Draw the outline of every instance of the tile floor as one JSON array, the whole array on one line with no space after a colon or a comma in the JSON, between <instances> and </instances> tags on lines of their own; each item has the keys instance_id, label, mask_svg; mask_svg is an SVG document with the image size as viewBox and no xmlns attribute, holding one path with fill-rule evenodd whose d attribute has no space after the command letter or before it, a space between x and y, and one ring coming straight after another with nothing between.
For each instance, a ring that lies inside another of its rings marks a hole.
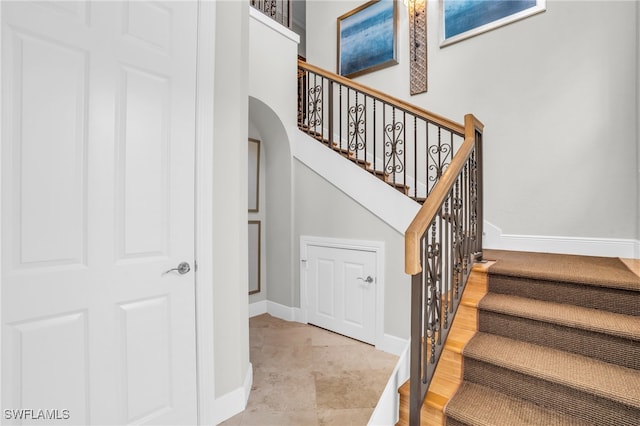
<instances>
[{"instance_id":1,"label":"tile floor","mask_svg":"<svg viewBox=\"0 0 640 426\"><path fill-rule=\"evenodd\" d=\"M271 425L320 426L328 425L351 426L366 425L398 360L396 356L377 350L372 346L313 326L280 320L265 314L250 319L250 356L253 367L253 384L246 410L221 424L225 426L267 426Z\"/></svg>"}]
</instances>

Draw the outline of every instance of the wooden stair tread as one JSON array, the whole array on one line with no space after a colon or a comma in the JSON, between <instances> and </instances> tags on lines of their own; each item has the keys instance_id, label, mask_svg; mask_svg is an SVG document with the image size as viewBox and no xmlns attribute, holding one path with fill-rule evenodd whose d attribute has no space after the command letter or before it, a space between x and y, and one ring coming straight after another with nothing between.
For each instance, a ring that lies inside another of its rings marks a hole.
<instances>
[{"instance_id":1,"label":"wooden stair tread","mask_svg":"<svg viewBox=\"0 0 640 426\"><path fill-rule=\"evenodd\" d=\"M455 353L461 353L465 346L471 339L476 334L475 330L458 329L454 332L453 329L445 345L445 348L454 352Z\"/></svg>"},{"instance_id":2,"label":"wooden stair tread","mask_svg":"<svg viewBox=\"0 0 640 426\"><path fill-rule=\"evenodd\" d=\"M481 299L485 296L486 292L481 289L476 289L472 288L465 292L461 300L461 304L468 307L477 308L479 303Z\"/></svg>"}]
</instances>

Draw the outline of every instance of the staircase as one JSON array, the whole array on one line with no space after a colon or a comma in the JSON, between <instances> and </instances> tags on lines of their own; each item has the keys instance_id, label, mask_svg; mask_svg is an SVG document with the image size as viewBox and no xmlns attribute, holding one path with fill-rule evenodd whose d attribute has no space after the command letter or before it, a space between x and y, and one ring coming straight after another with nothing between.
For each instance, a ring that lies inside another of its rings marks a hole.
<instances>
[{"instance_id":1,"label":"staircase","mask_svg":"<svg viewBox=\"0 0 640 426\"><path fill-rule=\"evenodd\" d=\"M299 60L298 65L298 126L301 131L418 203L406 200L413 206L423 205L405 229L405 272L411 276L411 376L423 379L411 381L409 406L413 424L419 423L420 409L440 358L475 259L482 258L482 187L482 153L484 124L468 113L461 124ZM347 187L351 183L346 175L331 183L339 187Z\"/></svg>"},{"instance_id":2,"label":"staircase","mask_svg":"<svg viewBox=\"0 0 640 426\"><path fill-rule=\"evenodd\" d=\"M485 258L495 260L488 273L488 294L478 302L478 332L462 350L462 384L444 410L446 425L636 425L640 423L640 277L618 259L484 250Z\"/></svg>"},{"instance_id":3,"label":"staircase","mask_svg":"<svg viewBox=\"0 0 640 426\"><path fill-rule=\"evenodd\" d=\"M348 79L299 60L298 65L298 127L302 131L420 204L424 202L452 161L455 154L464 142L465 127L458 123Z\"/></svg>"},{"instance_id":4,"label":"staircase","mask_svg":"<svg viewBox=\"0 0 640 426\"><path fill-rule=\"evenodd\" d=\"M418 203L423 204L427 197L412 197L410 193L410 187L402 183L393 181L390 174L373 167L371 162L357 157L356 152L345 148L341 147L339 143L331 141L324 135L311 129L303 123L299 124L299 129L343 157L369 173L373 176L381 180L397 190L401 193L411 198Z\"/></svg>"}]
</instances>

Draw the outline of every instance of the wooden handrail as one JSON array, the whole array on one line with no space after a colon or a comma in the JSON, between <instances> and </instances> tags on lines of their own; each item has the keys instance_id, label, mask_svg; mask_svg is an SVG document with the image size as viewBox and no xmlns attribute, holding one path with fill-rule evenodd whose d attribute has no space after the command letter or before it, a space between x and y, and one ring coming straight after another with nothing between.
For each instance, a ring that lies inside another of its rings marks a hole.
<instances>
[{"instance_id":1,"label":"wooden handrail","mask_svg":"<svg viewBox=\"0 0 640 426\"><path fill-rule=\"evenodd\" d=\"M422 237L440 209L460 173L475 147L476 139L475 135L477 130L481 132L485 126L474 116L468 113L465 117L465 124L464 131L465 139L462 145L430 194L427 201L423 205L405 232L405 272L411 276L422 272L420 242Z\"/></svg>"},{"instance_id":2,"label":"wooden handrail","mask_svg":"<svg viewBox=\"0 0 640 426\"><path fill-rule=\"evenodd\" d=\"M408 103L402 100L388 95L375 89L368 87L350 79L341 76L327 71L303 61L298 60L298 67L302 68L344 85L349 86L372 97L393 105L400 109L446 128L457 134L461 135L465 134L465 127L462 125L437 114Z\"/></svg>"}]
</instances>

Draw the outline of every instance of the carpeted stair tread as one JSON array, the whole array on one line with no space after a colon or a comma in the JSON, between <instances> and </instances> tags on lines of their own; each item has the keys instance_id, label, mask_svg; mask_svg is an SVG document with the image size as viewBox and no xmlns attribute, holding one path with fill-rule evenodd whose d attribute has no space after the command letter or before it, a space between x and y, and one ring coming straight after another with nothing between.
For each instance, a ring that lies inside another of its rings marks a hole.
<instances>
[{"instance_id":1,"label":"carpeted stair tread","mask_svg":"<svg viewBox=\"0 0 640 426\"><path fill-rule=\"evenodd\" d=\"M626 315L640 316L639 292L603 286L583 285L565 282L557 282L545 280L537 280L533 278L522 278L488 273L488 288L490 293L498 293L549 301L613 312Z\"/></svg>"},{"instance_id":2,"label":"carpeted stair tread","mask_svg":"<svg viewBox=\"0 0 640 426\"><path fill-rule=\"evenodd\" d=\"M447 421L448 425L454 423L471 426L538 425L578 426L584 424L569 417L522 399L511 397L495 390L476 384L464 381L455 396L444 409L448 419L452 419L455 422Z\"/></svg>"},{"instance_id":3,"label":"carpeted stair tread","mask_svg":"<svg viewBox=\"0 0 640 426\"><path fill-rule=\"evenodd\" d=\"M589 331L607 334L640 342L640 317L613 313L607 311L515 296L495 293L488 293L479 303L479 309L502 313Z\"/></svg>"},{"instance_id":4,"label":"carpeted stair tread","mask_svg":"<svg viewBox=\"0 0 640 426\"><path fill-rule=\"evenodd\" d=\"M544 380L555 383L599 397L627 405L636 409L640 409L640 371L612 364L586 357L554 349L480 332L468 343L463 352L464 356Z\"/></svg>"},{"instance_id":5,"label":"carpeted stair tread","mask_svg":"<svg viewBox=\"0 0 640 426\"><path fill-rule=\"evenodd\" d=\"M490 269L490 274L550 281L563 282L621 289L640 292L640 277L634 273L618 258L569 255L542 253L506 251L498 250L485 250L483 253L484 259L497 261Z\"/></svg>"}]
</instances>

